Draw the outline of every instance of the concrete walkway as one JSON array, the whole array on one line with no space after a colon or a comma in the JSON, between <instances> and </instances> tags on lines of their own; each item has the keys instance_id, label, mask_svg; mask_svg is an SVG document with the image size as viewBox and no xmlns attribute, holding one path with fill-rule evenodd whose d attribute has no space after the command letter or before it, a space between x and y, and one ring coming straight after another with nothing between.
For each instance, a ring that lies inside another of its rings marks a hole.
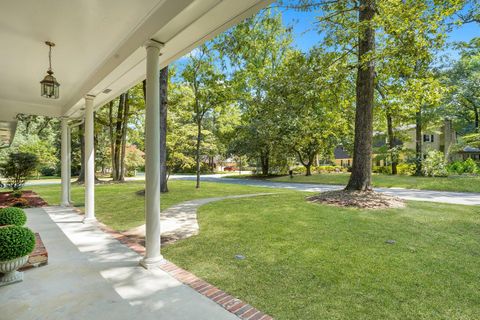
<instances>
[{"instance_id":1,"label":"concrete walkway","mask_svg":"<svg viewBox=\"0 0 480 320\"><path fill-rule=\"evenodd\" d=\"M26 271L23 282L13 285L0 288L0 320L54 319L100 319L104 320L139 319L164 319L173 320L177 319L234 320L239 318L159 269L146 270L138 265L140 256L95 226L81 223L81 217L74 210L55 207L27 209L29 227L40 234L49 253L49 265Z\"/></svg>"},{"instance_id":2,"label":"concrete walkway","mask_svg":"<svg viewBox=\"0 0 480 320\"><path fill-rule=\"evenodd\" d=\"M375 188L376 191L396 196L406 200L410 200L434 202L465 205L480 205L480 193L453 192L443 191L418 190L414 189L392 188ZM344 188L344 186L335 185L317 184L290 183L248 179L241 179L227 178L216 176L207 176L202 176L202 181L252 186L272 188L288 189L297 191L314 192L320 192L332 190L338 190ZM182 180L194 180L196 177L186 176L171 176L171 179Z\"/></svg>"},{"instance_id":3,"label":"concrete walkway","mask_svg":"<svg viewBox=\"0 0 480 320\"><path fill-rule=\"evenodd\" d=\"M252 197L274 194L272 193L260 193L256 194L250 194L218 197L199 199L188 201L172 206L161 213L161 236L171 241L175 241L189 237L198 234L199 228L197 218L197 210L199 207L208 203L229 199ZM145 224L138 227L134 228L121 233L130 236L145 237Z\"/></svg>"}]
</instances>

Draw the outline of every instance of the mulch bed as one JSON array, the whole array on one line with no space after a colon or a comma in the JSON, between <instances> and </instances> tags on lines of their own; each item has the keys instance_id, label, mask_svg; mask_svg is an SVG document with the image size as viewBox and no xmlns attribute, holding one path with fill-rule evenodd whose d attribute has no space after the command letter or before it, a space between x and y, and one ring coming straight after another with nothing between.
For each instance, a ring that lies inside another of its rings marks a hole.
<instances>
[{"instance_id":1,"label":"mulch bed","mask_svg":"<svg viewBox=\"0 0 480 320\"><path fill-rule=\"evenodd\" d=\"M363 209L374 209L397 208L401 208L405 207L405 203L402 199L373 191L357 191L338 190L334 191L327 191L313 196L307 197L307 201L343 207L353 207Z\"/></svg>"},{"instance_id":2,"label":"mulch bed","mask_svg":"<svg viewBox=\"0 0 480 320\"><path fill-rule=\"evenodd\" d=\"M49 204L38 195L34 192L30 190L22 191L22 196L19 198L12 196L12 192L0 192L0 208L3 208L13 206L18 202L21 202L25 205L22 207L39 207L46 206Z\"/></svg>"}]
</instances>

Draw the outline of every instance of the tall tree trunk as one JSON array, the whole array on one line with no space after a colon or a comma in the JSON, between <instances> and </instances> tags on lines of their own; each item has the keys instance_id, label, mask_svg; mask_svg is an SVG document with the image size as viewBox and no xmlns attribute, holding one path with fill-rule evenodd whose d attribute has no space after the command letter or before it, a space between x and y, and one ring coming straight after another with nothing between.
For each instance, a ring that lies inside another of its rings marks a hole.
<instances>
[{"instance_id":1,"label":"tall tree trunk","mask_svg":"<svg viewBox=\"0 0 480 320\"><path fill-rule=\"evenodd\" d=\"M85 145L84 130L85 126L83 123L78 126L79 133L80 147L80 170L78 178L76 182L81 184L85 182Z\"/></svg>"},{"instance_id":2,"label":"tall tree trunk","mask_svg":"<svg viewBox=\"0 0 480 320\"><path fill-rule=\"evenodd\" d=\"M199 188L200 186L200 155L201 135L201 122L199 121L197 121L197 133L196 152L196 188Z\"/></svg>"},{"instance_id":3,"label":"tall tree trunk","mask_svg":"<svg viewBox=\"0 0 480 320\"><path fill-rule=\"evenodd\" d=\"M391 156L391 161L392 175L396 175L397 173L397 167L398 161L397 156L393 150L395 149L395 140L393 126L392 116L389 110L386 115L387 121L388 142Z\"/></svg>"},{"instance_id":4,"label":"tall tree trunk","mask_svg":"<svg viewBox=\"0 0 480 320\"><path fill-rule=\"evenodd\" d=\"M309 163L305 165L306 169L306 173L305 176L310 176L312 175L311 170L311 163Z\"/></svg>"},{"instance_id":5,"label":"tall tree trunk","mask_svg":"<svg viewBox=\"0 0 480 320\"><path fill-rule=\"evenodd\" d=\"M375 0L360 0L359 21L362 25L360 29L358 49L358 64L356 90L356 101L355 134L352 171L346 190L352 190L367 191L371 189L372 151L373 129L374 82L375 74L375 67L372 55L375 50L375 32L371 23L375 14Z\"/></svg>"},{"instance_id":6,"label":"tall tree trunk","mask_svg":"<svg viewBox=\"0 0 480 320\"><path fill-rule=\"evenodd\" d=\"M120 173L121 169L121 146L122 132L123 114L125 103L126 96L124 93L120 95L118 106L118 110L116 118L115 131L115 141L114 139L115 148L113 156L113 162L112 167L114 168L113 173L113 181L120 181L121 175Z\"/></svg>"},{"instance_id":7,"label":"tall tree trunk","mask_svg":"<svg viewBox=\"0 0 480 320\"><path fill-rule=\"evenodd\" d=\"M160 188L162 193L168 192L167 160L167 121L168 99L168 65L160 71L160 163L161 167L160 176Z\"/></svg>"},{"instance_id":8,"label":"tall tree trunk","mask_svg":"<svg viewBox=\"0 0 480 320\"><path fill-rule=\"evenodd\" d=\"M423 175L422 170L423 154L422 149L422 108L420 107L416 114L416 166L415 175L417 176L421 176Z\"/></svg>"},{"instance_id":9,"label":"tall tree trunk","mask_svg":"<svg viewBox=\"0 0 480 320\"><path fill-rule=\"evenodd\" d=\"M110 149L110 154L112 170L111 175L112 173L112 179L115 169L115 164L114 160L115 148L114 138L113 125L113 102L112 100L109 104L109 119L108 125L109 123L109 129Z\"/></svg>"},{"instance_id":10,"label":"tall tree trunk","mask_svg":"<svg viewBox=\"0 0 480 320\"><path fill-rule=\"evenodd\" d=\"M126 165L125 167L126 145L127 131L128 127L129 113L129 92L128 89L125 95L122 126L121 137L121 145L120 168L120 174L118 178L118 181L125 181Z\"/></svg>"},{"instance_id":11,"label":"tall tree trunk","mask_svg":"<svg viewBox=\"0 0 480 320\"><path fill-rule=\"evenodd\" d=\"M263 151L262 150L260 157L262 171L262 175L267 176L268 176L269 172L269 151L267 150Z\"/></svg>"}]
</instances>

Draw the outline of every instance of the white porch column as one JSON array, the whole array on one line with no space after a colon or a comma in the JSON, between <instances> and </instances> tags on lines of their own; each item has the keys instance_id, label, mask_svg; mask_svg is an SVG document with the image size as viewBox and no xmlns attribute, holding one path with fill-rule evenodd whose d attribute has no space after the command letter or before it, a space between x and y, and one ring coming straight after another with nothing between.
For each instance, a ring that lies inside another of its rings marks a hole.
<instances>
[{"instance_id":1,"label":"white porch column","mask_svg":"<svg viewBox=\"0 0 480 320\"><path fill-rule=\"evenodd\" d=\"M71 128L69 125L67 128L67 177L68 184L67 185L67 197L69 205L71 205L72 201L71 200Z\"/></svg>"},{"instance_id":2,"label":"white porch column","mask_svg":"<svg viewBox=\"0 0 480 320\"><path fill-rule=\"evenodd\" d=\"M160 252L160 116L159 93L159 55L162 44L154 41L148 41L146 44L146 93L145 138L145 202L146 232L145 241L146 253L140 264L148 269L156 266L162 262L163 258Z\"/></svg>"},{"instance_id":3,"label":"white porch column","mask_svg":"<svg viewBox=\"0 0 480 320\"><path fill-rule=\"evenodd\" d=\"M69 185L70 183L68 171L69 169L69 161L68 156L69 148L68 143L69 145L68 128L69 130L68 122L68 118L62 118L61 123L61 206L70 206L69 199Z\"/></svg>"},{"instance_id":4,"label":"white porch column","mask_svg":"<svg viewBox=\"0 0 480 320\"><path fill-rule=\"evenodd\" d=\"M95 221L94 195L95 173L94 150L94 113L93 102L94 96L88 94L85 98L85 132L84 136L85 140L85 215L84 222Z\"/></svg>"}]
</instances>

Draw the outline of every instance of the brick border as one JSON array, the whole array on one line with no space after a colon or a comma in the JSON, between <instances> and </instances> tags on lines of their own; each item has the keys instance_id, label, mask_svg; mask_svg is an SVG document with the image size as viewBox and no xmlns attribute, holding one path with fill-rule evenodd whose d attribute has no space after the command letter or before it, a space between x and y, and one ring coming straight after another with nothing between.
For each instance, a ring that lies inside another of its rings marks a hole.
<instances>
[{"instance_id":1,"label":"brick border","mask_svg":"<svg viewBox=\"0 0 480 320\"><path fill-rule=\"evenodd\" d=\"M34 268L40 267L48 264L48 253L42 240L39 233L35 233L35 247L31 254L29 256L27 263L18 269L18 271L25 271Z\"/></svg>"},{"instance_id":2,"label":"brick border","mask_svg":"<svg viewBox=\"0 0 480 320\"><path fill-rule=\"evenodd\" d=\"M165 263L160 266L161 269L176 279L217 304L226 310L244 320L273 320L273 318L252 306L214 286L191 273L179 267L173 263L165 259ZM113 236L116 240L125 245L135 252L141 255L145 255L145 247L133 239L99 222L97 222L98 227L103 231ZM76 212L83 214L83 212L75 208Z\"/></svg>"}]
</instances>

